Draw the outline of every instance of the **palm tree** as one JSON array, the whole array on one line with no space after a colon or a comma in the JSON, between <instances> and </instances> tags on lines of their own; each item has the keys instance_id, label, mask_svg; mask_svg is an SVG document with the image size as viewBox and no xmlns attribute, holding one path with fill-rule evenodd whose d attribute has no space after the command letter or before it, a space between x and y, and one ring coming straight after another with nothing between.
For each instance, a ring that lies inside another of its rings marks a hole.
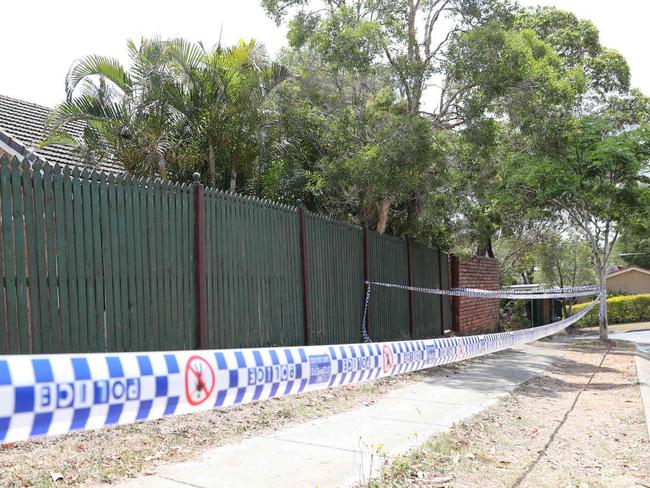
<instances>
[{"instance_id":1,"label":"palm tree","mask_svg":"<svg viewBox=\"0 0 650 488\"><path fill-rule=\"evenodd\" d=\"M249 169L258 155L260 130L263 126L263 119L270 114L263 107L268 96L275 87L290 76L286 67L270 61L262 45L253 41L246 43L242 41L236 46L223 48L219 45L207 52L201 44L194 44L180 39L171 42L169 54L173 65L180 69L179 83L169 100L184 118L184 123L195 136L206 142L210 181L213 186L217 186L217 151L221 153L221 158L229 163L229 189L234 192L237 187L237 176L240 171Z\"/></svg>"},{"instance_id":2,"label":"palm tree","mask_svg":"<svg viewBox=\"0 0 650 488\"><path fill-rule=\"evenodd\" d=\"M278 63L270 62L262 45L253 41L226 48L219 45L208 51L201 44L179 39L171 40L143 39L138 48L131 40L128 44L131 66L127 72L116 59L99 56L89 56L74 63L66 78L66 101L56 108L51 119L51 134L46 143L54 142L74 144L82 151L98 160L112 156L122 162L127 170L138 175L160 174L165 177L169 165L189 165L193 171L207 163L211 186L218 186L217 157L223 162L223 169L229 173L229 187L233 192L237 187L238 174L251 172L252 165L259 156L261 135L266 120L273 114L263 106L273 88L289 77L287 69ZM83 122L85 127L82 137L74 137L64 129L72 121Z\"/></svg>"},{"instance_id":3,"label":"palm tree","mask_svg":"<svg viewBox=\"0 0 650 488\"><path fill-rule=\"evenodd\" d=\"M74 145L91 160L116 159L122 163L129 172L139 175L165 174L165 155L171 142L167 128L174 124L179 117L162 98L160 81L166 77L166 70L164 52L165 42L158 39L143 40L139 48L132 41L128 43L131 68L128 72L115 58L93 55L80 59L72 65L66 77L66 100L55 108L49 122L50 133L44 144L57 142ZM75 136L66 130L72 122L83 122L84 129L81 136Z\"/></svg>"}]
</instances>

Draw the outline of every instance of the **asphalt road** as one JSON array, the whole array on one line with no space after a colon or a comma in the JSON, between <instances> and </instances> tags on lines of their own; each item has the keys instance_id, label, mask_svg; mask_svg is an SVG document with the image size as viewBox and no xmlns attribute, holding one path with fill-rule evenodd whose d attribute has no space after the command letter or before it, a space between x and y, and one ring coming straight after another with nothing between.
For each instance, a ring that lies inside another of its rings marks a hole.
<instances>
[{"instance_id":1,"label":"asphalt road","mask_svg":"<svg viewBox=\"0 0 650 488\"><path fill-rule=\"evenodd\" d=\"M609 335L610 339L620 340L624 340L636 343L638 348L646 353L650 354L650 328L645 330L629 331L627 332L613 333Z\"/></svg>"}]
</instances>

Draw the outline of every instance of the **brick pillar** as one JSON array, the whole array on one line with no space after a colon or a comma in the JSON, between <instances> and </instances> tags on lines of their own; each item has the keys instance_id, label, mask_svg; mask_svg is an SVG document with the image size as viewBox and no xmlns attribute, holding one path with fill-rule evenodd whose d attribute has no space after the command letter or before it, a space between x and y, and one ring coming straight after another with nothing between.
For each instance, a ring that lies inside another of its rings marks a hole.
<instances>
[{"instance_id":1,"label":"brick pillar","mask_svg":"<svg viewBox=\"0 0 650 488\"><path fill-rule=\"evenodd\" d=\"M453 331L459 335L466 335L495 332L498 328L499 320L499 299L493 299L458 297L453 297L452 302ZM492 290L499 290L499 281L498 266L495 259L486 257L476 256L464 261L454 255L451 265L451 283L453 288L474 288Z\"/></svg>"}]
</instances>

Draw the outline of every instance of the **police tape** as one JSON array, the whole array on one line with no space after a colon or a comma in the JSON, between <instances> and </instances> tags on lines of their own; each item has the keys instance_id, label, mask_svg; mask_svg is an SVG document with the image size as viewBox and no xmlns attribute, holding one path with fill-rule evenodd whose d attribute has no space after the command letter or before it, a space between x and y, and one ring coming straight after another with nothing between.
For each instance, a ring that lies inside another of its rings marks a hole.
<instances>
[{"instance_id":1,"label":"police tape","mask_svg":"<svg viewBox=\"0 0 650 488\"><path fill-rule=\"evenodd\" d=\"M595 305L595 300L589 307L562 321L535 328L517 331L461 337L365 344L164 352L0 356L0 442L10 442L153 419L229 406L366 381L450 363L502 350L556 333L583 317Z\"/></svg>"},{"instance_id":2,"label":"police tape","mask_svg":"<svg viewBox=\"0 0 650 488\"><path fill-rule=\"evenodd\" d=\"M509 299L536 299L565 298L591 296L599 294L599 289L594 285L588 285L583 287L563 288L552 288L542 289L535 291L513 290L489 290L469 288L455 288L449 289L429 288L398 284L372 281L365 281L368 290L372 286L401 289L431 294L450 296L476 298Z\"/></svg>"},{"instance_id":3,"label":"police tape","mask_svg":"<svg viewBox=\"0 0 650 488\"><path fill-rule=\"evenodd\" d=\"M565 287L533 288L524 289L502 288L497 291L506 292L510 294L521 294L544 293L566 293L588 291L594 292L599 291L600 287L594 283L590 285L586 285Z\"/></svg>"}]
</instances>

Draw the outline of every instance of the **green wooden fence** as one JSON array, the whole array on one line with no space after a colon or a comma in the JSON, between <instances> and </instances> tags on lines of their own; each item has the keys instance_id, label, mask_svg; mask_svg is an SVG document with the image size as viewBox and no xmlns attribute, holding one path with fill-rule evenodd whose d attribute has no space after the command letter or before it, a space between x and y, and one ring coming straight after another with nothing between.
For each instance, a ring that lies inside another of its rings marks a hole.
<instances>
[{"instance_id":1,"label":"green wooden fence","mask_svg":"<svg viewBox=\"0 0 650 488\"><path fill-rule=\"evenodd\" d=\"M1 254L3 285L0 296L0 353L30 353L179 349L194 347L195 342L194 285L191 278L193 270L193 214L190 186L134 179L130 177L35 163L29 164L0 158Z\"/></svg>"},{"instance_id":2,"label":"green wooden fence","mask_svg":"<svg viewBox=\"0 0 650 488\"><path fill-rule=\"evenodd\" d=\"M392 237L365 231L291 207L193 185L173 183L37 163L20 162L0 157L0 354L17 353L85 352L218 348L359 342L363 309L365 269L370 280L449 288L447 255ZM451 323L449 298L375 288L370 302L369 327L374 341L439 336Z\"/></svg>"},{"instance_id":3,"label":"green wooden fence","mask_svg":"<svg viewBox=\"0 0 650 488\"><path fill-rule=\"evenodd\" d=\"M207 338L206 347L218 348L304 344L299 225L296 208L261 201L216 190L208 190L205 197L206 213L205 217L207 258L206 265L207 291Z\"/></svg>"},{"instance_id":4,"label":"green wooden fence","mask_svg":"<svg viewBox=\"0 0 650 488\"><path fill-rule=\"evenodd\" d=\"M311 332L310 344L321 344L352 343L361 341L362 304L364 299L364 265L363 232L361 228L343 224L306 212L305 223L307 241L309 309Z\"/></svg>"},{"instance_id":5,"label":"green wooden fence","mask_svg":"<svg viewBox=\"0 0 650 488\"><path fill-rule=\"evenodd\" d=\"M409 322L409 292L399 289L380 287L373 287L369 304L369 331L373 340L378 341L400 340L409 338L410 331ZM407 247L406 241L400 238L368 232L369 274L370 281L403 284L408 284L409 280L408 274ZM432 299L433 295L428 296Z\"/></svg>"},{"instance_id":6,"label":"green wooden fence","mask_svg":"<svg viewBox=\"0 0 650 488\"><path fill-rule=\"evenodd\" d=\"M440 251L440 265L442 270L441 277L441 289L450 289L450 259L447 253ZM452 310L451 297L446 296L441 300L442 306L442 322L443 330L452 330Z\"/></svg>"},{"instance_id":7,"label":"green wooden fence","mask_svg":"<svg viewBox=\"0 0 650 488\"><path fill-rule=\"evenodd\" d=\"M443 332L442 301L446 298L441 295L435 296L419 293L412 293L413 338L425 338L441 336ZM427 248L410 243L411 250L412 286L432 288L440 288L440 254L438 250Z\"/></svg>"}]
</instances>

